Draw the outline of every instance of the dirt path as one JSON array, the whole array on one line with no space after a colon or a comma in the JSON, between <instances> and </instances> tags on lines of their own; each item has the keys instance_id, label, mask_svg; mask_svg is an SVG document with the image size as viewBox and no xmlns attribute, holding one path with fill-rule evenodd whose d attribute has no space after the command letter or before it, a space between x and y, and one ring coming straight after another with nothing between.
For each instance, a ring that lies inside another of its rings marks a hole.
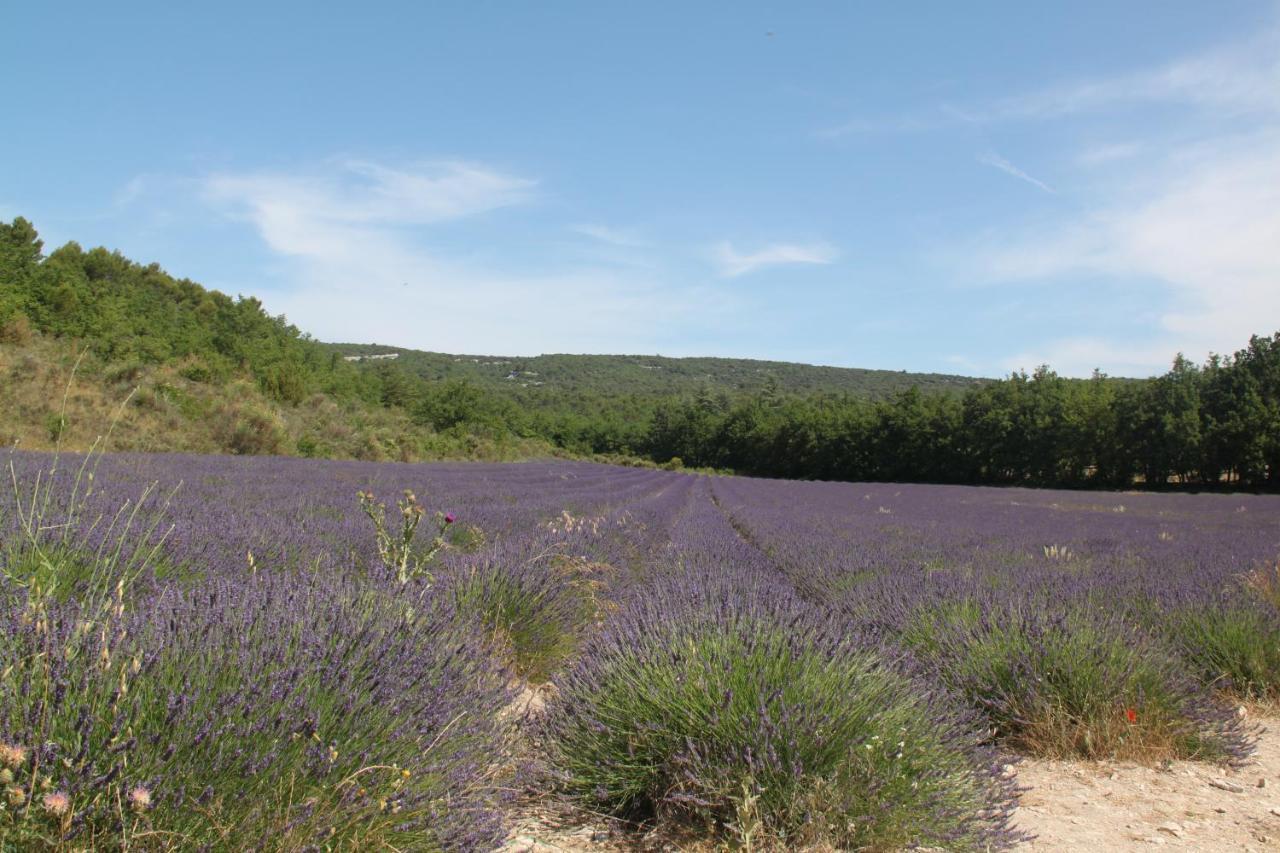
<instances>
[{"instance_id":1,"label":"dirt path","mask_svg":"<svg viewBox=\"0 0 1280 853\"><path fill-rule=\"evenodd\" d=\"M1255 756L1237 772L1206 765L1179 761L1166 770L1111 763L1088 765L1068 762L1026 761L1019 765L1017 779L1026 788L1016 815L1016 825L1038 837L1019 848L1028 851L1150 850L1160 846L1193 850L1249 851L1280 850L1280 718L1267 719Z\"/></svg>"},{"instance_id":2,"label":"dirt path","mask_svg":"<svg viewBox=\"0 0 1280 853\"><path fill-rule=\"evenodd\" d=\"M1149 851L1159 847L1204 851L1280 851L1280 716L1261 720L1264 727L1255 755L1240 770L1226 770L1210 765L1178 761L1165 770L1118 763L1083 764L1070 762L1027 760L1017 765L1017 780L1027 790L1015 815L1015 825L1037 837L1017 848L1020 853L1048 853L1052 851ZM690 846L630 834L601 820L578 821L530 815L517 822L503 853L616 853L623 851L712 849L703 843Z\"/></svg>"}]
</instances>

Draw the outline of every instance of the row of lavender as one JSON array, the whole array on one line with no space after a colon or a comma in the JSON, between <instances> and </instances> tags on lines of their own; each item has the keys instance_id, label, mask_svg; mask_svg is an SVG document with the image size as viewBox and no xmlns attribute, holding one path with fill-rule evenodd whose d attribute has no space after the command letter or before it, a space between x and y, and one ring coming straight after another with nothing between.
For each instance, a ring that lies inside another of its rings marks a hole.
<instances>
[{"instance_id":1,"label":"row of lavender","mask_svg":"<svg viewBox=\"0 0 1280 853\"><path fill-rule=\"evenodd\" d=\"M484 850L499 841L512 791L552 787L598 811L699 822L748 844L999 846L1012 840L1007 750L1064 755L1239 759L1250 737L1220 692L1274 692L1280 677L1280 625L1246 578L1280 554L1280 500L1265 497L1116 495L943 487L799 483L690 475L565 462L512 465L413 465L175 456L110 456L89 462L38 455L12 456L14 493L0 512L6 607L0 651L0 743L25 753L2 755L8 831L34 839L126 839L144 847L345 845ZM366 489L389 503L404 490L454 519L449 547L422 578L404 584L380 570L374 533L355 496ZM515 733L503 713L512 674L556 683L560 694L537 725ZM140 564L116 547L129 517L129 543L148 563L128 589L103 582ZM145 495L137 517L118 509Z\"/></svg>"}]
</instances>

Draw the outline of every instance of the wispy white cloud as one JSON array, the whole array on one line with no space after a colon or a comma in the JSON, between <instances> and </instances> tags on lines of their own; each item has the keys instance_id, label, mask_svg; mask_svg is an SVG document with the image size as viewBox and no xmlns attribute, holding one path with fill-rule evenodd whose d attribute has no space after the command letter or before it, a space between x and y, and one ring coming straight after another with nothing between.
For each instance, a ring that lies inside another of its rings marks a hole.
<instances>
[{"instance_id":1,"label":"wispy white cloud","mask_svg":"<svg viewBox=\"0 0 1280 853\"><path fill-rule=\"evenodd\" d=\"M813 136L820 139L837 139L850 136L862 136L901 133L912 133L933 130L955 123L956 116L946 108L940 111L915 114L892 115L877 117L861 117L848 120L833 126L819 129L813 132Z\"/></svg>"},{"instance_id":2,"label":"wispy white cloud","mask_svg":"<svg viewBox=\"0 0 1280 853\"><path fill-rule=\"evenodd\" d=\"M1109 109L1139 102L1191 105L1231 113L1270 112L1280 108L1280 32L1267 32L1248 42L1235 44L1171 62L1160 67L1057 85L1000 100L974 109L973 116L978 120L1034 119L1057 118Z\"/></svg>"},{"instance_id":3,"label":"wispy white cloud","mask_svg":"<svg viewBox=\"0 0 1280 853\"><path fill-rule=\"evenodd\" d=\"M348 160L332 168L303 173L220 174L208 178L203 189L208 200L221 204L254 223L270 247L284 254L308 256L340 250L342 239L367 228L429 224L466 217L528 201L536 182L465 163L447 162L397 170L364 161Z\"/></svg>"},{"instance_id":4,"label":"wispy white cloud","mask_svg":"<svg viewBox=\"0 0 1280 853\"><path fill-rule=\"evenodd\" d=\"M990 151L978 156L978 162L984 165L990 166L1009 175L1027 183L1047 193L1054 194L1054 190L1042 181L1030 175L994 151Z\"/></svg>"},{"instance_id":5,"label":"wispy white cloud","mask_svg":"<svg viewBox=\"0 0 1280 853\"><path fill-rule=\"evenodd\" d=\"M135 176L116 192L114 200L115 205L119 207L128 206L140 198L148 190L149 177L143 173Z\"/></svg>"},{"instance_id":6,"label":"wispy white cloud","mask_svg":"<svg viewBox=\"0 0 1280 853\"><path fill-rule=\"evenodd\" d=\"M1177 348L1198 359L1209 351L1231 351L1243 345L1251 333L1270 333L1280 326L1280 148L1280 122L1271 130L1170 151L1141 180L1121 189L1086 215L1001 239L1001 244L981 253L982 274L991 281L1026 282L1084 274L1112 278L1120 288L1127 281L1156 281L1166 289L1166 304L1156 307L1156 325L1147 332L1152 345L1104 345L1076 335L1047 340L1033 360L1083 367L1082 353L1092 352L1095 363L1105 363L1103 355L1159 369Z\"/></svg>"},{"instance_id":7,"label":"wispy white cloud","mask_svg":"<svg viewBox=\"0 0 1280 853\"><path fill-rule=\"evenodd\" d=\"M794 244L771 244L753 252L740 252L727 240L712 247L712 258L721 276L730 278L750 273L769 266L803 264L815 264L820 265L833 263L839 255L834 247L824 243Z\"/></svg>"},{"instance_id":8,"label":"wispy white cloud","mask_svg":"<svg viewBox=\"0 0 1280 853\"><path fill-rule=\"evenodd\" d=\"M1079 165L1088 168L1102 166L1134 158L1143 152L1145 146L1139 142L1119 142L1094 145L1086 148L1076 155L1075 162Z\"/></svg>"},{"instance_id":9,"label":"wispy white cloud","mask_svg":"<svg viewBox=\"0 0 1280 853\"><path fill-rule=\"evenodd\" d=\"M219 174L204 181L203 198L230 216L250 224L269 248L283 257L278 286L263 292L259 281L244 290L262 294L267 306L325 341L373 341L441 351L534 354L544 352L677 352L700 345L691 335L709 315L732 327L738 320L738 296L707 286L679 286L656 275L606 264L570 263L549 271L531 272L481 257L456 258L428 246L433 225L519 204L530 199L537 182L474 165L443 164L417 168L395 168L364 162L346 162L295 172Z\"/></svg>"},{"instance_id":10,"label":"wispy white cloud","mask_svg":"<svg viewBox=\"0 0 1280 853\"><path fill-rule=\"evenodd\" d=\"M642 248L651 244L638 229L614 227L597 224L578 224L569 228L573 232L613 246L628 248Z\"/></svg>"},{"instance_id":11,"label":"wispy white cloud","mask_svg":"<svg viewBox=\"0 0 1280 853\"><path fill-rule=\"evenodd\" d=\"M1084 148L1058 166L1084 170L1076 213L995 236L977 255L978 278L1023 287L1044 281L1063 287L1082 281L1107 282L1118 292L1141 286L1151 310L1115 333L1091 334L1088 328L1045 330L1037 345L1009 357L1002 366L1015 369L1046 362L1067 373L1083 375L1097 365L1119 374L1161 373L1178 350L1195 359L1244 346L1249 335L1280 329L1280 89L1280 32L1274 32L1150 69L1063 85L991 102L973 111L973 120L1039 122L1107 118L1116 110L1160 109L1165 132ZM1123 171L1103 184L1088 180L1087 170L1123 162ZM1030 177L999 162L987 162L1025 180Z\"/></svg>"},{"instance_id":12,"label":"wispy white cloud","mask_svg":"<svg viewBox=\"0 0 1280 853\"><path fill-rule=\"evenodd\" d=\"M1012 95L960 104L946 102L895 115L857 117L815 132L815 137L828 139L856 135L925 132L956 126L1057 119L1124 108L1140 103L1192 107L1224 116L1244 116L1280 110L1280 29L1270 29L1245 42L1238 42L1192 56L1177 59L1154 68L1140 69L1099 77L1067 81Z\"/></svg>"}]
</instances>

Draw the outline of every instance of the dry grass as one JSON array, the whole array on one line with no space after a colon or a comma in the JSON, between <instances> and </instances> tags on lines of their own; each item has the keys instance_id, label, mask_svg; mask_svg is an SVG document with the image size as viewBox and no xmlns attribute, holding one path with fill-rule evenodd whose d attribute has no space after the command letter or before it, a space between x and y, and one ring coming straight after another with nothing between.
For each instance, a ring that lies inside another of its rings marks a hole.
<instances>
[{"instance_id":1,"label":"dry grass","mask_svg":"<svg viewBox=\"0 0 1280 853\"><path fill-rule=\"evenodd\" d=\"M1125 761L1153 767L1187 755L1186 735L1175 720L1143 721L1141 725L1129 722L1125 717L1117 715L1114 719L1098 719L1082 720L1060 709L1054 709L1025 722L1025 726L1008 739L1007 745L1018 753L1051 760Z\"/></svg>"},{"instance_id":2,"label":"dry grass","mask_svg":"<svg viewBox=\"0 0 1280 853\"><path fill-rule=\"evenodd\" d=\"M1280 612L1280 557L1273 563L1256 568L1245 576L1246 585L1257 594L1259 598Z\"/></svg>"},{"instance_id":3,"label":"dry grass","mask_svg":"<svg viewBox=\"0 0 1280 853\"><path fill-rule=\"evenodd\" d=\"M411 462L426 459L480 459L499 462L548 454L548 446L534 441L500 444L482 439L441 435L413 423L403 410L344 404L318 393L296 405L282 405L268 398L250 377L239 377L224 385L193 381L183 376L183 364L152 365L105 363L70 342L31 334L0 339L0 445L51 451L59 441L63 450L88 451L103 427L130 394L110 449L116 451L264 454Z\"/></svg>"}]
</instances>

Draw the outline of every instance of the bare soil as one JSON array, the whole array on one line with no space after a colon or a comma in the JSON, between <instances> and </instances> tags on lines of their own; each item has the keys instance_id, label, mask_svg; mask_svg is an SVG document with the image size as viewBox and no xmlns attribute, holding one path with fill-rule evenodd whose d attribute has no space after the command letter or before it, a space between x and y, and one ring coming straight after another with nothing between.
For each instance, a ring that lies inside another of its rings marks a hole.
<instances>
[{"instance_id":1,"label":"bare soil","mask_svg":"<svg viewBox=\"0 0 1280 853\"><path fill-rule=\"evenodd\" d=\"M1264 728L1255 755L1237 771L1193 762L1176 762L1164 769L1119 763L1084 764L1058 761L1024 761L1017 768L1018 783L1030 789L1023 793L1016 817L1016 826L1038 837L1020 848L1029 851L1132 851L1166 847L1193 850L1251 851L1280 850L1280 717L1260 720Z\"/></svg>"}]
</instances>

